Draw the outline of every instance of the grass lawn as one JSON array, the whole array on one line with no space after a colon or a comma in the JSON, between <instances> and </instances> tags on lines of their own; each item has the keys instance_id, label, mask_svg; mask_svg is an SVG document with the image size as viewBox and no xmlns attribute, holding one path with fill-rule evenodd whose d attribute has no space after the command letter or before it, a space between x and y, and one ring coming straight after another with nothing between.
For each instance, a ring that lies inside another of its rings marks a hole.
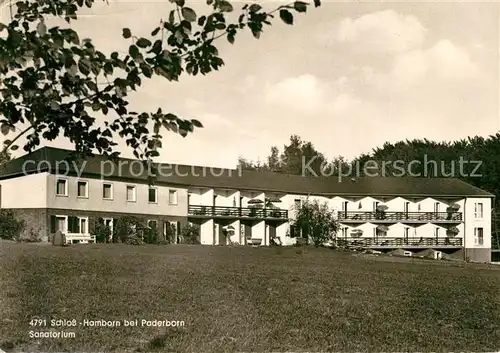
<instances>
[{"instance_id":1,"label":"grass lawn","mask_svg":"<svg viewBox=\"0 0 500 353\"><path fill-rule=\"evenodd\" d=\"M2 243L0 247L0 348L9 351L82 351L107 352L162 351L185 352L276 351L441 351L494 351L500 349L500 266L357 255L324 249L302 248L270 248L183 246L82 245L63 248L48 246ZM76 333L74 338L29 338L29 331L61 331L50 327L29 327L30 319L44 317L49 325L51 319L105 320L184 320L185 327L67 327L62 329Z\"/></svg>"}]
</instances>

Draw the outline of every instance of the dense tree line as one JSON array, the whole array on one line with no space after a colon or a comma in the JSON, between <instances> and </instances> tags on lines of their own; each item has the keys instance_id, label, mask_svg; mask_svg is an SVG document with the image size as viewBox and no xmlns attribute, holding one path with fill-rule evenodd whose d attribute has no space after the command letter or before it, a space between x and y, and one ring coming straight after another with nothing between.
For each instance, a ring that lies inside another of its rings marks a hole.
<instances>
[{"instance_id":1,"label":"dense tree line","mask_svg":"<svg viewBox=\"0 0 500 353\"><path fill-rule=\"evenodd\" d=\"M238 164L244 169L262 170L301 175L340 175L352 177L361 176L403 176L426 177L452 177L461 179L475 186L491 192L497 196L495 201L497 205L500 198L500 133L484 138L478 136L451 142L437 142L424 139L418 139L387 143L374 149L369 153L361 155L350 161L340 156L330 160L322 153L316 149L311 142L303 141L298 135L292 135L288 144L284 145L281 151L275 146L271 147L270 154L265 162L254 162L240 157Z\"/></svg>"}]
</instances>

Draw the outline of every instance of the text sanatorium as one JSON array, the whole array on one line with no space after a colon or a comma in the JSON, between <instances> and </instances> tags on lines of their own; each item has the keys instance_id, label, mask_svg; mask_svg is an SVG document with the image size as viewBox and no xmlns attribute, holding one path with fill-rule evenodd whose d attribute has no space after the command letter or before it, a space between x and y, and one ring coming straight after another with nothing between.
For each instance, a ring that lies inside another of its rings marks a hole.
<instances>
[{"instance_id":1,"label":"text sanatorium","mask_svg":"<svg viewBox=\"0 0 500 353\"><path fill-rule=\"evenodd\" d=\"M118 327L123 326L138 327L181 327L185 326L185 321L167 320L147 320L143 319L139 320L138 319L132 320L88 320L86 319L82 321L82 326L93 327Z\"/></svg>"}]
</instances>

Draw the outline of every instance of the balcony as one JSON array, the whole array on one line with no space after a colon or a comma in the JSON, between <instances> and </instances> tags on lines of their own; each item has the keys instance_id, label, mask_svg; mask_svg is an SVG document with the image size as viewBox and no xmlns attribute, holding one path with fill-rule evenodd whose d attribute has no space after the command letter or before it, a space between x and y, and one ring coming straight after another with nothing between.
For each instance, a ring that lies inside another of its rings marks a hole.
<instances>
[{"instance_id":1,"label":"balcony","mask_svg":"<svg viewBox=\"0 0 500 353\"><path fill-rule=\"evenodd\" d=\"M337 244L340 246L355 246L374 249L378 248L382 249L389 248L433 248L437 247L442 248L458 248L462 247L463 238L450 238L446 237L436 238L437 237L429 238L405 238L403 237L397 238L379 237L378 239L372 238L347 238L337 240Z\"/></svg>"},{"instance_id":2,"label":"balcony","mask_svg":"<svg viewBox=\"0 0 500 353\"><path fill-rule=\"evenodd\" d=\"M188 208L188 214L190 217L209 218L233 218L262 219L277 219L288 220L288 210L273 208L252 208L236 207L189 205Z\"/></svg>"},{"instance_id":3,"label":"balcony","mask_svg":"<svg viewBox=\"0 0 500 353\"><path fill-rule=\"evenodd\" d=\"M396 222L417 223L460 223L463 221L462 212L386 212L388 211L380 212L362 212L340 211L338 214L338 220L343 223L362 223L366 222L375 223L392 223Z\"/></svg>"}]
</instances>

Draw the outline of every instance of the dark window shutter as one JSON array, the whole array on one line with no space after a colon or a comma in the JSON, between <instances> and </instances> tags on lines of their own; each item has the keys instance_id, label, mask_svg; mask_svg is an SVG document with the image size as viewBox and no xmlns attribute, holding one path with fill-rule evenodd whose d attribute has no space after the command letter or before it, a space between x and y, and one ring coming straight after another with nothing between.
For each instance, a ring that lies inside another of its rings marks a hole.
<instances>
[{"instance_id":1,"label":"dark window shutter","mask_svg":"<svg viewBox=\"0 0 500 353\"><path fill-rule=\"evenodd\" d=\"M68 219L68 232L71 233L76 233L77 231L77 226L76 221L77 223L77 217L71 216L69 216Z\"/></svg>"},{"instance_id":2,"label":"dark window shutter","mask_svg":"<svg viewBox=\"0 0 500 353\"><path fill-rule=\"evenodd\" d=\"M95 232L95 225L96 219L93 217L89 217L88 226L89 232L90 234L94 234Z\"/></svg>"},{"instance_id":3,"label":"dark window shutter","mask_svg":"<svg viewBox=\"0 0 500 353\"><path fill-rule=\"evenodd\" d=\"M175 235L180 235L181 233L181 228L180 228L181 226L180 221L177 221L176 224L177 234Z\"/></svg>"},{"instance_id":4,"label":"dark window shutter","mask_svg":"<svg viewBox=\"0 0 500 353\"><path fill-rule=\"evenodd\" d=\"M54 215L52 215L50 221L50 231L51 233L55 233L56 231L56 216Z\"/></svg>"}]
</instances>

